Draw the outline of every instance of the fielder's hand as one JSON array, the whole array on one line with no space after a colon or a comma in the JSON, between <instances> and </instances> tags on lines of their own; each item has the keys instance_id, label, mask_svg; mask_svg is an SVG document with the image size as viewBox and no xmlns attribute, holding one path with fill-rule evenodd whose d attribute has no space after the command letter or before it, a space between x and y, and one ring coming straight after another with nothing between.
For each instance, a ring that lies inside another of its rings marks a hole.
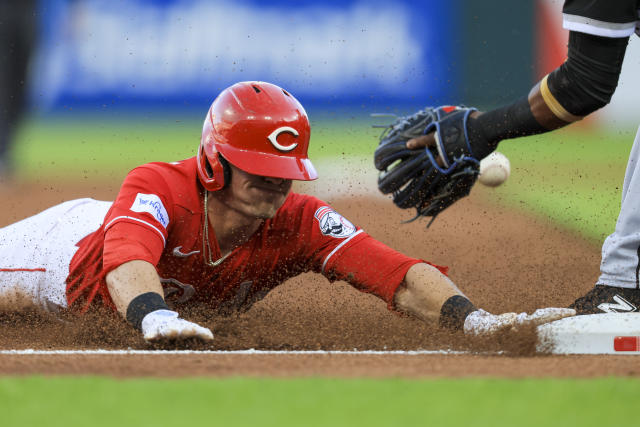
<instances>
[{"instance_id":1,"label":"fielder's hand","mask_svg":"<svg viewBox=\"0 0 640 427\"><path fill-rule=\"evenodd\" d=\"M572 309L548 307L536 310L533 314L522 313L518 314L514 313L492 314L480 309L469 314L465 320L464 327L465 334L480 336L509 331L514 331L522 327L534 327L567 317L576 316L576 311Z\"/></svg>"},{"instance_id":2,"label":"fielder's hand","mask_svg":"<svg viewBox=\"0 0 640 427\"><path fill-rule=\"evenodd\" d=\"M142 332L145 340L151 342L166 340L182 340L194 338L205 341L209 341L213 340L213 335L210 329L201 326L195 323L179 318L177 312L166 310L156 310L146 315L143 319L141 325Z\"/></svg>"},{"instance_id":3,"label":"fielder's hand","mask_svg":"<svg viewBox=\"0 0 640 427\"><path fill-rule=\"evenodd\" d=\"M413 150L424 148L438 149L437 163L442 166L446 164L442 156L454 157L462 154L476 158L480 160L496 149L484 137L483 133L470 128L474 120L482 113L473 108L468 108L461 106L446 106L438 108L446 111L446 114L439 116L436 121L437 125L429 128L423 135L415 135L406 142L406 148ZM470 110L468 115L463 113Z\"/></svg>"}]
</instances>

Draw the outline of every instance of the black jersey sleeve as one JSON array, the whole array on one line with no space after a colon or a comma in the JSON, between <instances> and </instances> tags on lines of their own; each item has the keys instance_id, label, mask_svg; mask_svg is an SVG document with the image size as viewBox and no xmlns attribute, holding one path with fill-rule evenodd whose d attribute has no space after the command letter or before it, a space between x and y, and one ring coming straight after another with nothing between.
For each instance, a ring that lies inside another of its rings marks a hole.
<instances>
[{"instance_id":1,"label":"black jersey sleeve","mask_svg":"<svg viewBox=\"0 0 640 427\"><path fill-rule=\"evenodd\" d=\"M604 37L629 37L637 28L637 23L639 19L640 0L566 0L563 7L563 25L565 29L571 30Z\"/></svg>"}]
</instances>

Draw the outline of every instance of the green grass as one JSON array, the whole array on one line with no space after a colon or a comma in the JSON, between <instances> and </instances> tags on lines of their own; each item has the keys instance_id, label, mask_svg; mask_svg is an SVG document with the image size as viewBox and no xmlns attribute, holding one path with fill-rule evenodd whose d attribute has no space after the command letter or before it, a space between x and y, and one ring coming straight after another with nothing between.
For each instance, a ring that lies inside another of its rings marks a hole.
<instances>
[{"instance_id":1,"label":"green grass","mask_svg":"<svg viewBox=\"0 0 640 427\"><path fill-rule=\"evenodd\" d=\"M560 379L522 380L479 379L414 381L397 379L377 380L297 379L282 380L266 379L190 379L174 380L144 379L122 380L89 377L72 379L31 377L0 379L0 410L3 426L156 426L238 425L255 426L399 426L418 425L441 426L557 426L578 425L583 427L609 425L615 420L624 424L633 419L637 396L640 391L640 381L632 379L564 380Z\"/></svg>"},{"instance_id":2,"label":"green grass","mask_svg":"<svg viewBox=\"0 0 640 427\"><path fill-rule=\"evenodd\" d=\"M202 123L192 118L173 120L148 119L143 118L102 122L92 115L80 120L71 121L51 118L29 121L22 126L17 137L14 156L19 173L26 178L48 176L61 179L69 178L73 179L94 176L110 178L123 177L126 172L138 165L152 161L173 161L193 156L200 141ZM309 154L313 160L337 156L370 156L380 130L370 129L370 124L362 121L346 119L340 122L313 122L312 142Z\"/></svg>"},{"instance_id":3,"label":"green grass","mask_svg":"<svg viewBox=\"0 0 640 427\"><path fill-rule=\"evenodd\" d=\"M122 178L127 171L140 164L152 161L171 161L193 156L199 142L199 129L201 125L196 122L149 120L134 121L128 120L101 122L90 116L82 120L74 121L49 119L28 121L20 130L15 148L16 166L22 176L28 178L47 176L63 179L91 176L106 178Z\"/></svg>"},{"instance_id":4,"label":"green grass","mask_svg":"<svg viewBox=\"0 0 640 427\"><path fill-rule=\"evenodd\" d=\"M510 158L512 169L511 177L505 184L494 191L483 191L490 197L502 199L505 203L533 212L576 231L594 241L600 241L613 231L620 207L621 189L628 157L636 130L630 130L612 133L582 128L563 130L538 136L502 142L498 149Z\"/></svg>"}]
</instances>

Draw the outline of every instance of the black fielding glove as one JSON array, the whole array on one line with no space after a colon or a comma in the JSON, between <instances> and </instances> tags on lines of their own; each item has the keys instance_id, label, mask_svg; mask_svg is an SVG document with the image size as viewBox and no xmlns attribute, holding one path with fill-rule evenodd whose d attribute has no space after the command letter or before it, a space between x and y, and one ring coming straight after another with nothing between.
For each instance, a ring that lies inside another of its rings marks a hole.
<instances>
[{"instance_id":1,"label":"black fielding glove","mask_svg":"<svg viewBox=\"0 0 640 427\"><path fill-rule=\"evenodd\" d=\"M417 213L413 221L421 216L431 217L430 225L436 216L458 200L468 195L478 176L480 157L475 156L468 139L467 123L470 115L476 109L444 106L436 108L427 107L410 116L398 118L381 136L374 157L375 166L380 172L378 183L379 190L385 194L392 194L394 203L402 209L415 208ZM436 146L410 150L405 146L408 140L428 133L435 130ZM442 166L436 161L439 156L442 160Z\"/></svg>"},{"instance_id":2,"label":"black fielding glove","mask_svg":"<svg viewBox=\"0 0 640 427\"><path fill-rule=\"evenodd\" d=\"M475 108L457 107L439 107L437 110L439 119L431 124L425 129L424 134L435 132L436 145L437 151L445 167L449 167L457 158L464 157L469 157L477 160L481 160L495 150L497 143L490 143L487 139L481 126L478 126L477 119L471 118L470 115L477 110Z\"/></svg>"}]
</instances>

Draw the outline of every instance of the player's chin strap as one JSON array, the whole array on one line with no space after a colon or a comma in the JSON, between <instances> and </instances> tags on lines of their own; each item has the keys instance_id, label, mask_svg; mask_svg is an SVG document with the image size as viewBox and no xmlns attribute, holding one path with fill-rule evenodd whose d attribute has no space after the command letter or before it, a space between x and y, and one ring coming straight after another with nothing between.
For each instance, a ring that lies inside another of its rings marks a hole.
<instances>
[{"instance_id":1,"label":"player's chin strap","mask_svg":"<svg viewBox=\"0 0 640 427\"><path fill-rule=\"evenodd\" d=\"M205 264L211 267L216 267L222 263L231 253L231 251L220 258L214 261L211 256L212 252L210 246L208 232L208 190L204 189L204 213L203 230L202 234L203 236L203 240L202 247L203 257Z\"/></svg>"}]
</instances>

